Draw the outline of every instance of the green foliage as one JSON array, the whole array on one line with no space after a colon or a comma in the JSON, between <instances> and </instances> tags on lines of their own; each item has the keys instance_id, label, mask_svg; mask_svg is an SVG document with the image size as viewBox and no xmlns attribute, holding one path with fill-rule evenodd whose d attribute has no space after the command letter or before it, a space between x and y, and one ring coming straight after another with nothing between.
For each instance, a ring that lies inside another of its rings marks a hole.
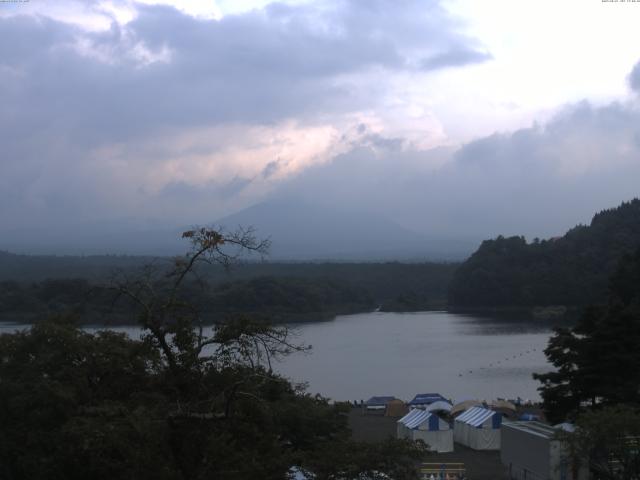
<instances>
[{"instance_id":1,"label":"green foliage","mask_svg":"<svg viewBox=\"0 0 640 480\"><path fill-rule=\"evenodd\" d=\"M303 315L330 316L364 311L373 309L375 304L370 296L363 290L337 280L316 278L316 279L281 277L258 277L249 280L223 283L212 290L211 295L206 301L206 311L225 313L242 312L269 316L273 319L282 320L299 318Z\"/></svg>"},{"instance_id":2,"label":"green foliage","mask_svg":"<svg viewBox=\"0 0 640 480\"><path fill-rule=\"evenodd\" d=\"M336 315L370 311L382 303L383 310L413 311L442 306L445 300L445 289L456 266L445 264L248 264L240 266L225 275L217 267L206 265L200 271L200 282L194 279L184 282L182 295L184 299L205 313L209 322L217 321L231 314L245 313L266 318L273 323L311 321L331 318ZM11 280L0 281L0 319L29 322L51 315L71 313L80 314L82 321L89 323L131 323L136 306L132 301L121 301L114 305L114 291L88 279L72 278L57 278L28 283ZM139 271L132 268L123 271L130 276L137 276Z\"/></svg>"},{"instance_id":3,"label":"green foliage","mask_svg":"<svg viewBox=\"0 0 640 480\"><path fill-rule=\"evenodd\" d=\"M172 479L215 478L219 479L284 478L292 464L318 473L318 478L336 478L337 473L368 471L404 472L399 478L409 478L422 451L417 445L392 441L381 447L351 442L344 407L330 404L322 397L309 395L272 372L260 362L255 350L250 352L242 344L274 333L268 327L245 322L226 326L217 333L215 349L195 362L187 361L188 356L180 357L176 370L171 370L160 351L150 340L136 341L114 332L86 333L70 322L59 319L39 323L28 331L0 336L0 466L0 477L10 479Z\"/></svg>"},{"instance_id":4,"label":"green foliage","mask_svg":"<svg viewBox=\"0 0 640 480\"><path fill-rule=\"evenodd\" d=\"M523 237L501 237L483 242L477 251L456 271L449 289L449 305L460 307L499 307L522 306L526 307L556 305L581 306L606 300L608 278L613 272L621 257L632 252L640 246L640 200L635 199L614 209L603 211L594 216L590 226L577 226L561 238L538 241L528 244Z\"/></svg>"},{"instance_id":5,"label":"green foliage","mask_svg":"<svg viewBox=\"0 0 640 480\"><path fill-rule=\"evenodd\" d=\"M383 442L375 443L351 443L345 446L329 443L310 460L311 472L313 472L318 480L341 479L353 479L364 478L374 480L403 479L419 478L418 466L428 452L427 445L421 441L401 440L390 439Z\"/></svg>"},{"instance_id":6,"label":"green foliage","mask_svg":"<svg viewBox=\"0 0 640 480\"><path fill-rule=\"evenodd\" d=\"M326 398L311 395L272 371L272 360L306 348L290 342L288 327L273 327L245 316L205 329L198 308L187 301L190 294L186 279L195 275L200 262L226 262L233 259L222 248L262 250L247 230L231 236L202 228L187 236L194 248L187 256L177 259L173 270L145 269L140 276L118 278L110 288L135 306L143 334L140 340L129 339L125 335L107 331L91 334L80 329L77 322L64 317L37 323L29 331L0 335L0 478L11 480L137 479L172 480L220 479L243 480L248 478L287 479L292 466L317 473L319 479L353 478L367 472L396 474L396 478L418 478L414 466L424 450L422 446L394 440L377 447L351 442L344 405L331 405ZM59 288L47 289L47 298L59 298Z\"/></svg>"},{"instance_id":7,"label":"green foliage","mask_svg":"<svg viewBox=\"0 0 640 480\"><path fill-rule=\"evenodd\" d=\"M0 336L0 424L0 464L4 470L4 478L12 479L31 478L129 478L122 472L129 471L129 477L155 475L159 478L178 478L161 473L165 453L156 442L163 425L154 422L145 413L158 408L154 382L159 371L160 357L147 344L128 340L124 335L106 331L93 335L81 331L68 321L58 319L39 324L28 331ZM149 468L149 473L139 470Z\"/></svg>"},{"instance_id":8,"label":"green foliage","mask_svg":"<svg viewBox=\"0 0 640 480\"><path fill-rule=\"evenodd\" d=\"M410 290L399 295L393 299L384 302L380 307L380 311L391 312L412 312L431 309L435 307L442 307L442 304L437 302L435 303L431 302L427 295L418 293L414 290Z\"/></svg>"},{"instance_id":9,"label":"green foliage","mask_svg":"<svg viewBox=\"0 0 640 480\"><path fill-rule=\"evenodd\" d=\"M429 305L444 306L447 299L447 287L458 264L421 262L411 263L390 262L382 263L333 263L293 262L289 263L248 262L237 265L230 271L219 265L202 265L199 272L202 278L213 288L221 284L230 283L240 285L257 278L268 277L288 285L293 281L309 282L320 287L330 283L337 284L338 288L346 288L363 292L378 304L393 302L399 296L407 294L419 296L422 306L427 299ZM114 270L125 272L132 275L142 267L151 263L166 264L168 259L158 259L130 256L61 256L39 256L17 255L0 251L0 299L3 295L3 283L9 282L19 286L28 301L35 300L33 285L48 280L85 279L92 288L112 278Z\"/></svg>"},{"instance_id":10,"label":"green foliage","mask_svg":"<svg viewBox=\"0 0 640 480\"><path fill-rule=\"evenodd\" d=\"M571 461L578 463L587 460L594 479L599 480L632 480L640 477L640 412L637 407L618 405L600 410L584 412L578 419L575 432L562 434L561 438L567 443Z\"/></svg>"},{"instance_id":11,"label":"green foliage","mask_svg":"<svg viewBox=\"0 0 640 480\"><path fill-rule=\"evenodd\" d=\"M206 314L211 323L232 314L253 314L274 322L316 320L343 314L372 310L376 305L367 293L344 282L321 278L313 279L282 277L259 277L244 281L227 282L205 287L196 281L184 282L183 298ZM115 295L113 291L103 286L93 285L82 279L55 279L27 285L11 281L0 282L0 316L7 319L29 321L51 315L72 313L81 314L84 322L95 323L108 318L110 322L131 322L136 306L131 301L114 304Z\"/></svg>"},{"instance_id":12,"label":"green foliage","mask_svg":"<svg viewBox=\"0 0 640 480\"><path fill-rule=\"evenodd\" d=\"M549 373L533 375L544 384L540 389L548 416L553 420L561 420L567 416L574 416L584 407L595 408L619 404L640 405L640 318L640 248L635 254L623 257L617 271L611 278L608 304L587 309L575 327L557 329L545 352L550 363L557 369Z\"/></svg>"}]
</instances>

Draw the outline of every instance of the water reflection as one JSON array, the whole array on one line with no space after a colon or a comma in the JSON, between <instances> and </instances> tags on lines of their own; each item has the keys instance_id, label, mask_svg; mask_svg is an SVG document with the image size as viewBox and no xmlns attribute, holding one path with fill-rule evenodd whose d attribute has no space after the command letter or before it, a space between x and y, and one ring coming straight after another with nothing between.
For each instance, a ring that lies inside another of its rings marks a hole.
<instances>
[{"instance_id":1,"label":"water reflection","mask_svg":"<svg viewBox=\"0 0 640 480\"><path fill-rule=\"evenodd\" d=\"M529 317L518 315L512 317L504 314L499 316L466 314L450 314L455 316L455 325L461 327L460 334L487 335L497 335L549 333L558 323L549 321L533 320Z\"/></svg>"},{"instance_id":2,"label":"water reflection","mask_svg":"<svg viewBox=\"0 0 640 480\"><path fill-rule=\"evenodd\" d=\"M442 312L395 313L378 312L340 317L333 322L298 325L302 340L314 346L311 356L292 356L281 363L278 370L295 380L308 380L312 392L319 392L339 400L365 399L373 395L393 395L407 399L422 391L436 391L454 399L508 397L538 398L537 383L532 378L532 373L548 371L549 367L543 353L551 332L551 325L465 315Z\"/></svg>"},{"instance_id":3,"label":"water reflection","mask_svg":"<svg viewBox=\"0 0 640 480\"><path fill-rule=\"evenodd\" d=\"M543 352L551 332L550 324L528 322L438 312L400 313L375 312L364 314L341 316L333 321L295 325L298 343L314 346L311 354L294 354L277 365L276 369L296 382L309 382L309 390L340 400L360 400L375 395L394 395L400 398L409 399L418 392L437 392L454 399L509 397L538 399L537 384L532 378L532 373L548 371L549 367ZM140 329L134 326L110 328L125 332L133 338L140 338ZM29 327L27 325L2 323L0 333ZM92 325L86 330L95 331L105 327Z\"/></svg>"}]
</instances>

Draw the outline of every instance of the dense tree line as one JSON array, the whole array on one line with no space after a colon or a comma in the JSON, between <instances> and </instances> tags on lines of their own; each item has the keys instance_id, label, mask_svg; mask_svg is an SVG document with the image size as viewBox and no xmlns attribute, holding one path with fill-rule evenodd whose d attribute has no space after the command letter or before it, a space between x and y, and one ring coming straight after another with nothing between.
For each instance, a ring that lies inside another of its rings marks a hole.
<instances>
[{"instance_id":1,"label":"dense tree line","mask_svg":"<svg viewBox=\"0 0 640 480\"><path fill-rule=\"evenodd\" d=\"M94 255L88 256L80 255L76 256L36 255L16 254L0 250L0 280L6 280L22 282L37 282L49 279L58 279L81 278L94 282L102 282L111 275L114 269L136 269L153 261L153 257L118 255Z\"/></svg>"},{"instance_id":2,"label":"dense tree line","mask_svg":"<svg viewBox=\"0 0 640 480\"><path fill-rule=\"evenodd\" d=\"M317 480L347 478L418 478L417 466L425 451L425 444L390 439L382 444L360 444L351 440L347 424L346 405L333 404L276 374L271 368L272 360L307 348L293 343L286 328L255 321L246 315L205 329L199 309L189 301L189 289L198 282L197 267L205 262L226 263L233 258L225 253L228 246L260 252L264 246L248 234L225 236L215 231L204 229L185 233L193 245L190 254L177 260L172 270L149 268L135 276L123 275L112 280L111 289L135 306L135 318L145 333L139 341L111 331L88 333L67 317L45 320L22 332L0 335L0 477L10 480L137 479L172 480L223 479L243 480L249 478L288 479L292 468L313 474ZM185 289L190 277L193 283Z\"/></svg>"},{"instance_id":3,"label":"dense tree line","mask_svg":"<svg viewBox=\"0 0 640 480\"><path fill-rule=\"evenodd\" d=\"M533 376L542 383L540 390L547 416L554 423L569 419L577 422L576 433L565 436L575 461L587 459L595 479L636 479L640 473L640 372L640 266L640 248L632 255L627 255L622 258L616 271L610 278L607 303L588 307L573 328L557 328L544 353L555 370Z\"/></svg>"},{"instance_id":4,"label":"dense tree line","mask_svg":"<svg viewBox=\"0 0 640 480\"><path fill-rule=\"evenodd\" d=\"M584 408L598 408L609 405L628 404L640 406L640 318L640 248L635 254L624 256L615 274L611 278L607 304L588 307L574 327L557 328L545 352L555 371L534 376L543 383L540 390L548 414L554 421L576 416Z\"/></svg>"},{"instance_id":5,"label":"dense tree line","mask_svg":"<svg viewBox=\"0 0 640 480\"><path fill-rule=\"evenodd\" d=\"M378 305L397 301L401 295L414 297L413 303L423 306L445 306L447 299L447 287L458 264L426 262L406 263L397 262L371 263L300 262L278 263L262 261L238 263L230 272L218 265L203 266L200 273L211 286L229 282L246 281L259 277L290 278L336 282L363 289ZM168 264L170 259L153 259L149 257L121 256L88 256L84 257L62 256L39 256L17 255L0 251L0 281L18 282L22 284L37 283L49 280L85 279L92 285L104 283L113 275L114 270L132 273L150 262Z\"/></svg>"},{"instance_id":6,"label":"dense tree line","mask_svg":"<svg viewBox=\"0 0 640 480\"><path fill-rule=\"evenodd\" d=\"M523 237L499 237L493 240L484 241L479 248L454 274L449 291L449 305L456 307L502 307L521 306L526 307L556 305L579 306L606 301L608 278L613 272L620 259L640 246L640 200L635 199L612 209L603 211L595 215L589 226L576 226L562 237L546 240L535 240L529 244Z\"/></svg>"},{"instance_id":7,"label":"dense tree line","mask_svg":"<svg viewBox=\"0 0 640 480\"><path fill-rule=\"evenodd\" d=\"M243 281L229 282L216 286L206 304L207 311L234 313L239 312L257 315L268 315L276 321L291 319L314 318L314 316L330 316L372 310L375 306L374 301L364 289L337 280L317 278L313 279L289 277L258 277Z\"/></svg>"},{"instance_id":8,"label":"dense tree line","mask_svg":"<svg viewBox=\"0 0 640 480\"><path fill-rule=\"evenodd\" d=\"M368 264L333 264L294 263L290 264L244 263L229 271L218 265L204 265L198 281L193 279L184 286L185 295L213 320L230 313L258 313L274 322L307 321L330 318L336 315L368 311L380 306L387 311L414 311L444 306L446 302L446 289L456 267L454 264L404 264L400 263ZM24 257L4 254L5 266L0 258L0 274L14 271L5 264L13 261L15 267L24 262L34 268L32 281L21 278L0 280L0 320L28 321L48 315L72 312L81 314L84 321L98 323L108 320L113 323L131 322L131 305L126 302L113 305L113 293L104 287L116 272L127 275L135 275L145 268L140 257L96 257L97 266L84 269L72 269L67 274L86 272L88 277L65 277L57 270L38 270L56 262L49 257L41 264L37 257ZM90 257L85 259L61 257L59 267L68 262L80 264L91 261ZM168 263L167 258L152 262L160 268ZM39 278L50 273L52 278Z\"/></svg>"},{"instance_id":9,"label":"dense tree line","mask_svg":"<svg viewBox=\"0 0 640 480\"><path fill-rule=\"evenodd\" d=\"M213 322L238 313L249 314L273 322L303 321L325 319L337 315L372 310L376 304L365 290L340 281L323 278L260 277L252 279L221 283L213 286L192 280L184 283L183 296L202 312L207 321ZM136 306L130 301L114 302L117 292L105 285L93 285L84 279L57 279L25 284L12 281L0 281L0 320L13 320L32 321L52 315L70 313L80 314L85 322L131 323L136 320L131 316Z\"/></svg>"}]
</instances>

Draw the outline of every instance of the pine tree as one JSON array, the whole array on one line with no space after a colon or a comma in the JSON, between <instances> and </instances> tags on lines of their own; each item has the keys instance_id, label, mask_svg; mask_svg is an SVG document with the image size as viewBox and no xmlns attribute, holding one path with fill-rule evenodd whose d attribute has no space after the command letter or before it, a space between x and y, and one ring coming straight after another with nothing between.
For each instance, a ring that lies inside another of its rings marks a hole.
<instances>
[{"instance_id":1,"label":"pine tree","mask_svg":"<svg viewBox=\"0 0 640 480\"><path fill-rule=\"evenodd\" d=\"M640 249L635 254L623 257L618 269L611 279L607 306L588 308L574 328L557 329L544 353L556 370L545 374L533 374L542 384L540 390L548 416L552 420L560 420L573 417L582 409L621 404L640 405Z\"/></svg>"}]
</instances>

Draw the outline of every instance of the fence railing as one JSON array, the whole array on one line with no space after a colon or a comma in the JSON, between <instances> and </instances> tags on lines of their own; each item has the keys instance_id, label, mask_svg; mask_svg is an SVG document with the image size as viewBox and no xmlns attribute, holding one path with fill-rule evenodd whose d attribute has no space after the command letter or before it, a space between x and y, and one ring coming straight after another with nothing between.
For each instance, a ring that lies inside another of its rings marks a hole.
<instances>
[{"instance_id":1,"label":"fence railing","mask_svg":"<svg viewBox=\"0 0 640 480\"><path fill-rule=\"evenodd\" d=\"M424 480L429 480L433 479L438 480L461 480L467 478L464 463L422 463L420 469L421 478Z\"/></svg>"}]
</instances>

